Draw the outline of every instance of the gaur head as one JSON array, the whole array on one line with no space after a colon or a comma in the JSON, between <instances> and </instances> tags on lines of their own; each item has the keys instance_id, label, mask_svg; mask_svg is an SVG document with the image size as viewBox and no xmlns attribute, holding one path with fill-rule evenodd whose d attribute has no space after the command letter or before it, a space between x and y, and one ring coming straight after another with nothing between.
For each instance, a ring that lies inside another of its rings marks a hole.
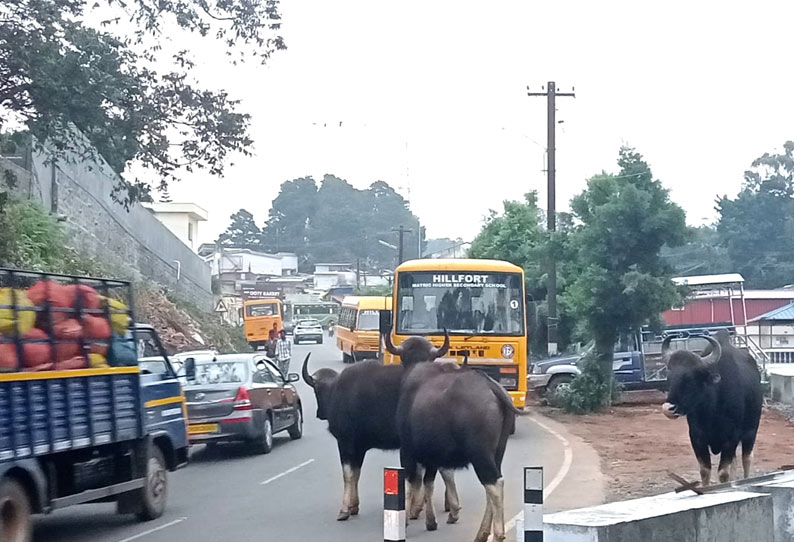
<instances>
[{"instance_id":1,"label":"gaur head","mask_svg":"<svg viewBox=\"0 0 794 542\"><path fill-rule=\"evenodd\" d=\"M443 345L437 348L427 339L421 336L413 336L408 338L399 346L395 347L391 340L390 333L384 334L384 340L387 350L392 354L400 357L402 365L407 368L421 362L431 362L438 358L443 357L449 350L450 342L448 330L445 330L445 337Z\"/></svg>"},{"instance_id":2,"label":"gaur head","mask_svg":"<svg viewBox=\"0 0 794 542\"><path fill-rule=\"evenodd\" d=\"M319 420L327 420L329 406L336 381L339 375L336 371L326 368L320 369L310 376L308 368L310 353L305 358L302 368L302 375L303 379L314 391L317 403L317 408L316 415Z\"/></svg>"},{"instance_id":3,"label":"gaur head","mask_svg":"<svg viewBox=\"0 0 794 542\"><path fill-rule=\"evenodd\" d=\"M720 380L720 375L715 365L722 355L722 348L721 343L709 336L704 337L709 343L702 356L686 350L676 350L670 354L669 347L673 336L668 336L662 344L662 354L668 367L668 379L669 389L667 399L663 406L663 412L666 417L672 419L689 414L703 401L712 396L711 391Z\"/></svg>"}]
</instances>

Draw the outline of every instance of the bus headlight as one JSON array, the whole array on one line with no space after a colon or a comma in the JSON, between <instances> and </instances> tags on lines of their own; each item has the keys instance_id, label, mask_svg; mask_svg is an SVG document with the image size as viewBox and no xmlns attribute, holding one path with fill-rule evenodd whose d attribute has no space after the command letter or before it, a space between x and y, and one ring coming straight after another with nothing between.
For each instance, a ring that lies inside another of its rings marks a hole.
<instances>
[{"instance_id":1,"label":"bus headlight","mask_svg":"<svg viewBox=\"0 0 794 542\"><path fill-rule=\"evenodd\" d=\"M515 350L512 344L506 344L502 346L501 353L504 359L512 359L514 355Z\"/></svg>"}]
</instances>

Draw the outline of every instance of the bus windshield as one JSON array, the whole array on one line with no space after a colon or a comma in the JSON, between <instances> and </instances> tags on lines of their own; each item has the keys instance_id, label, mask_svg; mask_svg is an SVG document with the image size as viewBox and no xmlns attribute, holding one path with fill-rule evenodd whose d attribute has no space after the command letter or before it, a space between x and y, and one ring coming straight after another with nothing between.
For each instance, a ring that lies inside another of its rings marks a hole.
<instances>
[{"instance_id":1,"label":"bus windshield","mask_svg":"<svg viewBox=\"0 0 794 542\"><path fill-rule=\"evenodd\" d=\"M274 302L275 303L266 303L262 304L248 305L246 309L246 316L250 317L279 316L278 304Z\"/></svg>"},{"instance_id":2,"label":"bus windshield","mask_svg":"<svg viewBox=\"0 0 794 542\"><path fill-rule=\"evenodd\" d=\"M380 324L380 314L378 310L360 310L358 316L358 323L356 329L364 331L375 331L379 330Z\"/></svg>"},{"instance_id":3,"label":"bus windshield","mask_svg":"<svg viewBox=\"0 0 794 542\"><path fill-rule=\"evenodd\" d=\"M521 275L517 273L442 271L423 271L419 272L401 272L398 281L398 311L397 334L441 334L445 328L451 333L478 335L523 335L525 331L523 321L523 287Z\"/></svg>"}]
</instances>

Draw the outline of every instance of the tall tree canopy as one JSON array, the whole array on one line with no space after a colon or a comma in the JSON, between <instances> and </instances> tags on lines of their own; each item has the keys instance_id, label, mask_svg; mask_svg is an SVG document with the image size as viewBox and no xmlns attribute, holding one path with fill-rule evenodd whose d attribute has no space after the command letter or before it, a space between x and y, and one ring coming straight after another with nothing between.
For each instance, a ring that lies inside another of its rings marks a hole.
<instances>
[{"instance_id":1,"label":"tall tree canopy","mask_svg":"<svg viewBox=\"0 0 794 542\"><path fill-rule=\"evenodd\" d=\"M378 241L396 244L398 236L391 230L402 224L414 232L404 238L406 257L414 257L418 252L417 231L421 231L418 220L410 211L407 201L385 182L377 181L365 190L357 189L344 180L332 175L325 175L319 186L310 176L284 182L268 213L268 219L262 229L257 226L251 213L243 210L232 216L232 224L219 241L228 246L237 246L273 252L291 251L303 256L304 268L313 262L332 260L351 263L359 257L366 266L380 268L392 268L396 262L397 252Z\"/></svg>"},{"instance_id":2,"label":"tall tree canopy","mask_svg":"<svg viewBox=\"0 0 794 542\"><path fill-rule=\"evenodd\" d=\"M534 353L546 352L547 345L547 328L546 324L547 304L544 300L547 295L546 285L548 254L553 247L558 261L558 292L561 296L565 289L569 261L575 256L567 248L567 236L571 227L570 216L563 213L558 214L558 231L553 239L545 227L546 214L538 207L537 193L526 193L523 201L504 201L502 214L491 211L478 235L473 241L469 253L469 257L496 259L508 261L523 268L525 272L527 291L534 301L528 307L528 318L531 348ZM569 344L573 327L573 320L562 305L560 314L559 337L562 348Z\"/></svg>"},{"instance_id":3,"label":"tall tree canopy","mask_svg":"<svg viewBox=\"0 0 794 542\"><path fill-rule=\"evenodd\" d=\"M772 288L794 283L794 142L788 141L784 144L782 153L774 154L767 153L752 162L752 169L745 172L744 184L738 196L733 199L724 196L719 199L717 208L720 215L717 229L721 243L726 247L733 270L741 273L749 286L759 288Z\"/></svg>"},{"instance_id":4,"label":"tall tree canopy","mask_svg":"<svg viewBox=\"0 0 794 542\"><path fill-rule=\"evenodd\" d=\"M225 232L219 236L218 242L224 246L236 248L244 248L252 250L261 251L265 249L263 241L262 231L256 224L253 215L245 209L241 209L230 217L231 223Z\"/></svg>"},{"instance_id":5,"label":"tall tree canopy","mask_svg":"<svg viewBox=\"0 0 794 542\"><path fill-rule=\"evenodd\" d=\"M595 340L602 378L611 379L614 344L619 330L636 328L649 322L659 324L660 314L680 300L681 293L671 280L671 269L660 256L663 245L676 246L685 242L688 234L684 211L669 199L669 192L658 180L654 180L650 167L634 149L625 146L620 149L618 163L620 170L617 175L602 173L589 179L586 190L572 199L571 206L576 224L570 240L578 255L575 265L576 271L564 295L567 305L587 327Z\"/></svg>"},{"instance_id":6,"label":"tall tree canopy","mask_svg":"<svg viewBox=\"0 0 794 542\"><path fill-rule=\"evenodd\" d=\"M200 168L221 176L230 152L248 153L252 142L248 135L249 115L239 112L238 103L224 91L200 88L193 77L194 63L189 51L181 50L167 38L175 32L215 39L224 45L233 63L249 56L264 61L272 52L285 47L279 34L278 0L157 0L7 0L0 3L0 131L22 126L56 153L56 158L75 155L96 160L97 151L120 176L131 161L136 160L158 179L161 190L181 172ZM150 183L125 174L114 194L126 204L148 194ZM105 20L90 24L100 14L109 14ZM74 127L85 137L75 136Z\"/></svg>"}]
</instances>

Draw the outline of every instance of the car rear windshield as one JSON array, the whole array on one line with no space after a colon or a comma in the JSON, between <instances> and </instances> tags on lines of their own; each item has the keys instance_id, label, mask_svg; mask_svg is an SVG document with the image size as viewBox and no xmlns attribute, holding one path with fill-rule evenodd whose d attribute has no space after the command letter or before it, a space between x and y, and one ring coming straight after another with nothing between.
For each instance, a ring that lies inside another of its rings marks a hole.
<instances>
[{"instance_id":1,"label":"car rear windshield","mask_svg":"<svg viewBox=\"0 0 794 542\"><path fill-rule=\"evenodd\" d=\"M298 326L303 327L319 327L321 323L317 320L303 320L298 323Z\"/></svg>"},{"instance_id":2,"label":"car rear windshield","mask_svg":"<svg viewBox=\"0 0 794 542\"><path fill-rule=\"evenodd\" d=\"M231 361L227 362L219 361L221 362L204 363L196 365L195 379L190 383L199 385L218 384L226 384L243 383L247 381L249 374L248 364L241 361Z\"/></svg>"}]
</instances>

